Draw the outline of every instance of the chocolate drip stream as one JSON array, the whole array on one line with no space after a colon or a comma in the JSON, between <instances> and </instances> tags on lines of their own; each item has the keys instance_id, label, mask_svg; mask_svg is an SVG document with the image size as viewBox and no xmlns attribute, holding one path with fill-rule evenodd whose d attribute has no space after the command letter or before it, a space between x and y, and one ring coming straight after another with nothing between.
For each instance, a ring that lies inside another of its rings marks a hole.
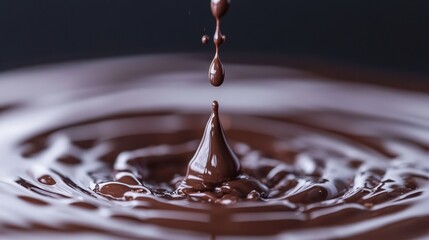
<instances>
[{"instance_id":1,"label":"chocolate drip stream","mask_svg":"<svg viewBox=\"0 0 429 240\"><path fill-rule=\"evenodd\" d=\"M223 82L225 77L225 71L222 63L219 56L219 49L222 44L225 40L225 36L221 33L220 26L220 22L221 18L225 15L228 10L230 2L229 0L211 0L211 9L212 13L216 20L216 28L213 40L215 47L215 55L209 68L209 80L212 85L216 87L220 86ZM204 37L203 35L203 42L208 40Z\"/></svg>"}]
</instances>

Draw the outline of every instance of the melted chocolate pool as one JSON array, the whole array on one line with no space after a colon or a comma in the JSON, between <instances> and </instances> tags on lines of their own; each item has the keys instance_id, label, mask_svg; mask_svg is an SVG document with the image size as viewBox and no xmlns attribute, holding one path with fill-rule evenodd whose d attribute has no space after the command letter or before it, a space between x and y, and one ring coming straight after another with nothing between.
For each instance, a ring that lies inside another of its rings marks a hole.
<instances>
[{"instance_id":1,"label":"melted chocolate pool","mask_svg":"<svg viewBox=\"0 0 429 240\"><path fill-rule=\"evenodd\" d=\"M295 239L396 239L429 237L427 226L429 219L429 115L427 109L428 95L366 85L332 81L285 68L239 64L230 64L228 85L214 92L205 82L205 61L193 56L165 55L118 59L50 66L4 73L0 77L0 174L0 232L3 237L20 239L97 238L201 239L262 238ZM215 102L211 118L208 109L214 98L221 100L220 113ZM223 172L215 172L210 166L224 166ZM221 149L226 155L214 155L212 149ZM220 142L209 141L215 134Z\"/></svg>"}]
</instances>

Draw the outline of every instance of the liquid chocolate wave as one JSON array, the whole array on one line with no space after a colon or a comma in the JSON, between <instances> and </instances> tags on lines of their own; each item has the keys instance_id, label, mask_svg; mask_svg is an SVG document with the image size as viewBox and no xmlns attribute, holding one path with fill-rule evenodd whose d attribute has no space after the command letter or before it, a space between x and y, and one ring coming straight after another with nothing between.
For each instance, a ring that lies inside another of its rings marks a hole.
<instances>
[{"instance_id":1,"label":"liquid chocolate wave","mask_svg":"<svg viewBox=\"0 0 429 240\"><path fill-rule=\"evenodd\" d=\"M205 61L195 57L179 55L148 56L49 66L0 74L0 163L0 232L4 237L22 239L47 238L73 238L224 239L236 238L317 239L403 239L428 237L427 223L429 219L429 115L427 109L428 95L361 84L333 81L285 68L239 64L230 64L228 86L213 93L211 88L203 82ZM221 110L215 101L212 116L207 110L215 97L222 101ZM207 128L202 128L209 118Z\"/></svg>"}]
</instances>

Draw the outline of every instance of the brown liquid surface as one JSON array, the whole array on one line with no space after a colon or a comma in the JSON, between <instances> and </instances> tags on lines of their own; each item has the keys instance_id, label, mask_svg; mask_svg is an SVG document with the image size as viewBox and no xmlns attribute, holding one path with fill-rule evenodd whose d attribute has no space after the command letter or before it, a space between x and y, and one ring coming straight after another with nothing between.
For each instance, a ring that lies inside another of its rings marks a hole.
<instances>
[{"instance_id":1,"label":"brown liquid surface","mask_svg":"<svg viewBox=\"0 0 429 240\"><path fill-rule=\"evenodd\" d=\"M171 55L127 58L39 68L0 74L0 107L6 109L0 113L0 151L2 155L0 173L0 232L4 237L19 239L97 238L198 239L264 238L293 239L401 239L429 237L427 226L429 219L429 115L426 110L429 99L427 95L359 84L334 82L297 71L277 67L230 64L229 85L214 92L203 82L205 61L198 58L180 55ZM207 110L214 97L222 101L220 116L215 102L212 115Z\"/></svg>"}]
</instances>

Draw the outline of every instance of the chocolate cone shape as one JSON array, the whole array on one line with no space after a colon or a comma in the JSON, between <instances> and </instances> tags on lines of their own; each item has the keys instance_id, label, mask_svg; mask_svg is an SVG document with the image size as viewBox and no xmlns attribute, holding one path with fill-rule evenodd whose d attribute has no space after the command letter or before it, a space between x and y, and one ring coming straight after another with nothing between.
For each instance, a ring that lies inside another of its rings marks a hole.
<instances>
[{"instance_id":1,"label":"chocolate cone shape","mask_svg":"<svg viewBox=\"0 0 429 240\"><path fill-rule=\"evenodd\" d=\"M225 137L218 113L218 105L217 101L214 101L212 114L206 126L203 138L194 156L188 166L187 174L184 181L188 186L195 190L208 190L221 184L226 181L233 179L240 173L240 164L238 159L229 146Z\"/></svg>"}]
</instances>

